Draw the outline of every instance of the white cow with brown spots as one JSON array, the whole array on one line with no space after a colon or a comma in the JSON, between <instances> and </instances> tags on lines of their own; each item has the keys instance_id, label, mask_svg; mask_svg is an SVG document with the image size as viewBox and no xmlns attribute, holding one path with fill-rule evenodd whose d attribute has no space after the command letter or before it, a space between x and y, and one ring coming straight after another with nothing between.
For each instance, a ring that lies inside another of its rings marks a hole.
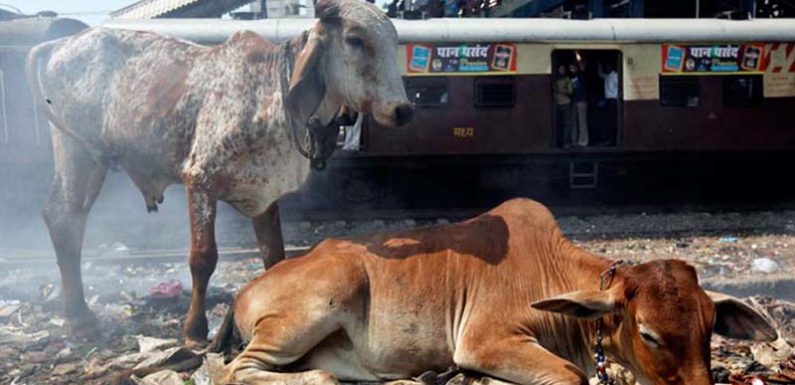
<instances>
[{"instance_id":1,"label":"white cow with brown spots","mask_svg":"<svg viewBox=\"0 0 795 385\"><path fill-rule=\"evenodd\" d=\"M330 123L342 105L371 115L383 126L400 126L410 121L412 113L397 66L397 32L385 14L367 2L351 0L320 0L316 9L320 19L310 31L278 46L249 31L236 33L220 46L210 48L151 33L98 28L38 46L30 52L28 70L30 83L51 121L55 158L55 178L43 215L50 232L62 277L66 315L75 333L92 334L97 322L85 304L80 272L80 256L86 219L110 166L125 170L143 194L148 211L155 211L168 184L183 183L188 191L191 231L190 267L193 279L192 300L183 332L189 345L200 345L206 340L205 291L217 260L214 226L217 200L228 202L246 216L251 216L266 268L284 258L276 200L284 194L299 188L307 176L311 164L321 164L333 151L336 131Z\"/></svg>"}]
</instances>

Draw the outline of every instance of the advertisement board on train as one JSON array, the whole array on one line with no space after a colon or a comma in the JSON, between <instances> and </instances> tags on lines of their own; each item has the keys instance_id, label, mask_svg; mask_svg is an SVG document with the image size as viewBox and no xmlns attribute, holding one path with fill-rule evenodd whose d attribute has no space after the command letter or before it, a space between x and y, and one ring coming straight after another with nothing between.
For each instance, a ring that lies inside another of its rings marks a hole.
<instances>
[{"instance_id":1,"label":"advertisement board on train","mask_svg":"<svg viewBox=\"0 0 795 385\"><path fill-rule=\"evenodd\" d=\"M508 43L490 43L486 44L441 44L437 45L421 44L406 44L407 75L416 76L441 75L445 76L466 75L500 75L516 73L517 45Z\"/></svg>"},{"instance_id":2,"label":"advertisement board on train","mask_svg":"<svg viewBox=\"0 0 795 385\"><path fill-rule=\"evenodd\" d=\"M666 74L723 75L731 73L761 73L763 67L764 53L764 44L726 44L704 45L690 45L662 44L662 72Z\"/></svg>"}]
</instances>

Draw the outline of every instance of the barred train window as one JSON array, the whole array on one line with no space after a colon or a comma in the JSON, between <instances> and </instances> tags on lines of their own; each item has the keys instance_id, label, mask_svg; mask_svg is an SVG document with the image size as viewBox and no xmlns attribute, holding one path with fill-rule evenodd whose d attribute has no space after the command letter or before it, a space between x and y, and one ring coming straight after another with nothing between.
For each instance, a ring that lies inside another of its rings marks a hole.
<instances>
[{"instance_id":1,"label":"barred train window","mask_svg":"<svg viewBox=\"0 0 795 385\"><path fill-rule=\"evenodd\" d=\"M722 90L724 106L756 106L762 103L763 97L763 82L762 75L736 75L734 76L727 76L723 78Z\"/></svg>"},{"instance_id":2,"label":"barred train window","mask_svg":"<svg viewBox=\"0 0 795 385\"><path fill-rule=\"evenodd\" d=\"M515 104L516 94L514 77L509 77L500 76L498 77L483 77L475 79L475 106L480 107L513 107Z\"/></svg>"},{"instance_id":3,"label":"barred train window","mask_svg":"<svg viewBox=\"0 0 795 385\"><path fill-rule=\"evenodd\" d=\"M696 107L699 105L700 93L699 78L695 76L684 76L680 77L674 76L660 76L660 101L663 106Z\"/></svg>"},{"instance_id":4,"label":"barred train window","mask_svg":"<svg viewBox=\"0 0 795 385\"><path fill-rule=\"evenodd\" d=\"M440 77L439 78L433 77L430 78L422 77L416 78L407 78L405 84L407 94L411 102L418 107L443 107L449 105L449 100L448 79Z\"/></svg>"}]
</instances>

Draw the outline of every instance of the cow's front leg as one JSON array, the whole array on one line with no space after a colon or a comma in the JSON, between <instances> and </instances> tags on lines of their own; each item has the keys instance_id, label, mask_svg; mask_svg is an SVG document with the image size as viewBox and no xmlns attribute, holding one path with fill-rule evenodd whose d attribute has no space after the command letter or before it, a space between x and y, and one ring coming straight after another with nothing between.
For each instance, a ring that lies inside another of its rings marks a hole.
<instances>
[{"instance_id":1,"label":"cow's front leg","mask_svg":"<svg viewBox=\"0 0 795 385\"><path fill-rule=\"evenodd\" d=\"M216 266L218 255L215 238L214 227L216 212L216 199L210 195L206 189L188 185L188 197L191 232L191 239L189 263L192 276L192 297L183 331L186 346L193 348L199 348L205 345L208 331L208 326L205 311L205 298L209 280Z\"/></svg>"},{"instance_id":2,"label":"cow's front leg","mask_svg":"<svg viewBox=\"0 0 795 385\"><path fill-rule=\"evenodd\" d=\"M265 269L268 269L275 264L285 258L285 252L281 228L279 211L277 202L273 202L265 212L253 218L252 221Z\"/></svg>"},{"instance_id":3,"label":"cow's front leg","mask_svg":"<svg viewBox=\"0 0 795 385\"><path fill-rule=\"evenodd\" d=\"M582 371L572 363L553 354L536 343L528 340L528 336L511 336L491 341L487 338L471 338L472 342L462 344L455 352L454 361L461 368L479 372L497 378L524 385L587 385L588 381Z\"/></svg>"}]
</instances>

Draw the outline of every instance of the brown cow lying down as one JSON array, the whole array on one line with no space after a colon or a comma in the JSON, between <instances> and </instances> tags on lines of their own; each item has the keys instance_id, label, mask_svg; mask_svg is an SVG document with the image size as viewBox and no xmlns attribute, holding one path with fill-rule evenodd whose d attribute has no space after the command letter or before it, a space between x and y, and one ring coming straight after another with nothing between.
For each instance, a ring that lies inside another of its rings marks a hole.
<instances>
[{"instance_id":1,"label":"brown cow lying down","mask_svg":"<svg viewBox=\"0 0 795 385\"><path fill-rule=\"evenodd\" d=\"M234 323L243 339L250 342L245 350L227 366L224 381L247 384L335 384L339 381L379 381L410 378L429 370L441 371L453 365L519 384L587 384L586 376L593 375L596 320L602 321L606 356L632 370L642 384L710 384L710 338L713 331L724 336L758 340L775 340L777 333L757 312L732 297L704 292L699 286L694 268L678 260L659 260L628 267L619 267L603 292L599 290L600 274L609 270L612 261L584 251L565 239L547 208L533 201L517 198L466 222L393 234L374 235L350 240L329 239L320 243L305 256L281 262L249 284L239 293L234 310ZM276 372L285 369L305 372L293 373Z\"/></svg>"}]
</instances>

